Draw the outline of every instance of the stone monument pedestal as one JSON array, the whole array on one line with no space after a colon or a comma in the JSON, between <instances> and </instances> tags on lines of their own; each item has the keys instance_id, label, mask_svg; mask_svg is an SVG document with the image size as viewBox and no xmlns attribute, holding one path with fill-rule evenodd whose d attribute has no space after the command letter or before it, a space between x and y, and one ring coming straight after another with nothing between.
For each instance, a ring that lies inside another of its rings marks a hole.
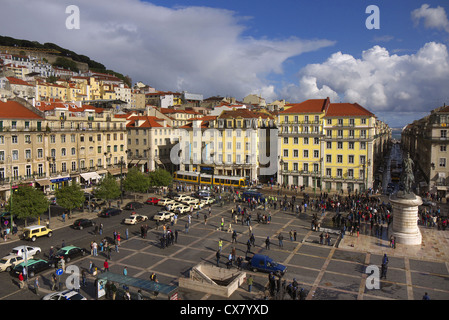
<instances>
[{"instance_id":1,"label":"stone monument pedestal","mask_svg":"<svg viewBox=\"0 0 449 320\"><path fill-rule=\"evenodd\" d=\"M422 236L418 226L418 206L422 204L422 200L421 197L417 196L413 193L405 193L400 191L390 197L390 203L392 204L393 220L393 234L396 238L396 243L408 245L421 245L422 241Z\"/></svg>"}]
</instances>

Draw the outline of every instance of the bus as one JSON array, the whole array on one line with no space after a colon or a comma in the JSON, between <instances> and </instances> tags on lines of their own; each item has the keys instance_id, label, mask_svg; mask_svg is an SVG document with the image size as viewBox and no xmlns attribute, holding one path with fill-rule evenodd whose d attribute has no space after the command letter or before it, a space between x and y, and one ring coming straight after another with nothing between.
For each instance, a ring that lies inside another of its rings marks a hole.
<instances>
[{"instance_id":1,"label":"bus","mask_svg":"<svg viewBox=\"0 0 449 320\"><path fill-rule=\"evenodd\" d=\"M194 184L208 185L227 186L231 186L239 188L244 188L246 185L246 179L243 177L235 177L218 175L214 175L196 172L176 171L174 174L174 181L189 183ZM198 181L200 178L200 182Z\"/></svg>"}]
</instances>

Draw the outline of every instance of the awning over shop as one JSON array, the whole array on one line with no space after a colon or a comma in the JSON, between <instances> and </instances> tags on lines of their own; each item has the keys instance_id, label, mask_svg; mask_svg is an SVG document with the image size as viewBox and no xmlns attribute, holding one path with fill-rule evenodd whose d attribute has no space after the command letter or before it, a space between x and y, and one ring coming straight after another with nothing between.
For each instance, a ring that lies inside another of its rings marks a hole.
<instances>
[{"instance_id":1,"label":"awning over shop","mask_svg":"<svg viewBox=\"0 0 449 320\"><path fill-rule=\"evenodd\" d=\"M116 168L108 169L108 172L112 175L120 175L121 171L124 174L128 172L128 169L124 167L122 169L120 168Z\"/></svg>"},{"instance_id":2,"label":"awning over shop","mask_svg":"<svg viewBox=\"0 0 449 320\"><path fill-rule=\"evenodd\" d=\"M47 186L52 184L52 182L48 179L42 179L40 180L35 180L35 182L39 184L41 186Z\"/></svg>"},{"instance_id":3,"label":"awning over shop","mask_svg":"<svg viewBox=\"0 0 449 320\"><path fill-rule=\"evenodd\" d=\"M128 163L131 164L138 164L140 160L132 160Z\"/></svg>"},{"instance_id":4,"label":"awning over shop","mask_svg":"<svg viewBox=\"0 0 449 320\"><path fill-rule=\"evenodd\" d=\"M98 170L97 172L99 175L106 174L109 172L106 170Z\"/></svg>"},{"instance_id":5,"label":"awning over shop","mask_svg":"<svg viewBox=\"0 0 449 320\"><path fill-rule=\"evenodd\" d=\"M83 179L87 181L88 180L92 180L90 179L96 180L102 177L96 172L89 172L87 173L82 173L80 174Z\"/></svg>"}]
</instances>

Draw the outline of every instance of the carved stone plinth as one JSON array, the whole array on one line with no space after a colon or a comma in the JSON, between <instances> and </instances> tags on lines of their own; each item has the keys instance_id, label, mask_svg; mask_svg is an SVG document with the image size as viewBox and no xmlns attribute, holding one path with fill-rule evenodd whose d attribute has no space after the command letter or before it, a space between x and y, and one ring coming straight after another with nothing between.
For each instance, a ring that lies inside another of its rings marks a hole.
<instances>
[{"instance_id":1,"label":"carved stone plinth","mask_svg":"<svg viewBox=\"0 0 449 320\"><path fill-rule=\"evenodd\" d=\"M407 194L401 191L389 197L392 205L393 219L393 234L396 238L396 243L408 245L421 245L422 241L422 236L418 226L418 206L422 204L422 198L413 194Z\"/></svg>"}]
</instances>

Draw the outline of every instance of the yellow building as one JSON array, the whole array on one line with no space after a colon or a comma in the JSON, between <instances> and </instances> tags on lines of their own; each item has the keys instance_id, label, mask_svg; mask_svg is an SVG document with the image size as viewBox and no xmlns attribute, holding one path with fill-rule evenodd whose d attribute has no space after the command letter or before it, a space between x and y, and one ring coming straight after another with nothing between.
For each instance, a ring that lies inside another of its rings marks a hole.
<instances>
[{"instance_id":1,"label":"yellow building","mask_svg":"<svg viewBox=\"0 0 449 320\"><path fill-rule=\"evenodd\" d=\"M223 111L219 116L205 116L200 118L192 119L190 124L179 128L188 130L188 147L183 149L183 157L184 161L180 167L180 171L199 172L203 166L209 167L211 172L215 175L245 178L249 182L255 182L259 180L261 175L270 170L263 171L262 167L268 167L270 163L261 163L261 153L269 142L269 133L262 134L263 130L269 131L269 129L274 128L274 117L268 113L256 112L244 109ZM274 168L271 175L275 174L277 165L273 164ZM277 129L274 139L277 140ZM180 130L180 137L184 133Z\"/></svg>"},{"instance_id":2,"label":"yellow building","mask_svg":"<svg viewBox=\"0 0 449 320\"><path fill-rule=\"evenodd\" d=\"M374 114L356 103L332 103L328 99L312 99L296 104L286 105L284 110L279 112L278 116L279 134L279 161L278 182L284 185L310 187L324 191L339 190L337 191L356 190L360 191L373 187L374 145L381 137L375 134L376 119Z\"/></svg>"}]
</instances>

